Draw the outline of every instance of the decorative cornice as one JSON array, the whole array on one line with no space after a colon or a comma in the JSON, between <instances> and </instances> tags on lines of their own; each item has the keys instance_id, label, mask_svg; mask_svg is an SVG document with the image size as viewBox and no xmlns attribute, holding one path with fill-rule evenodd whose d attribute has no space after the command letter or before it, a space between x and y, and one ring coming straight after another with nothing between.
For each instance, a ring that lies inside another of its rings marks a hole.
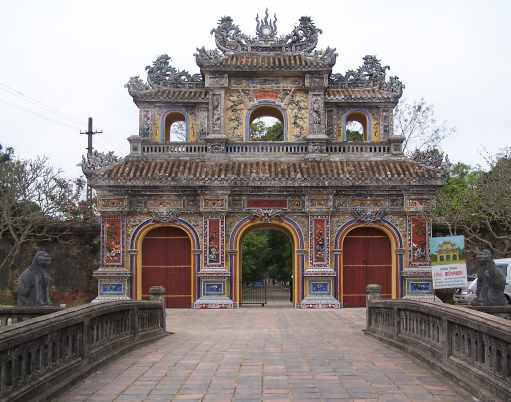
<instances>
[{"instance_id":1,"label":"decorative cornice","mask_svg":"<svg viewBox=\"0 0 511 402\"><path fill-rule=\"evenodd\" d=\"M152 221L155 223L163 223L163 224L176 222L179 218L179 211L174 209L170 209L163 212L153 212L151 215Z\"/></svg>"},{"instance_id":2,"label":"decorative cornice","mask_svg":"<svg viewBox=\"0 0 511 402\"><path fill-rule=\"evenodd\" d=\"M251 219L254 220L259 218L260 219L265 223L270 223L275 219L276 219L280 218L283 213L283 211L279 209L257 209L253 211L251 211Z\"/></svg>"},{"instance_id":3,"label":"decorative cornice","mask_svg":"<svg viewBox=\"0 0 511 402\"><path fill-rule=\"evenodd\" d=\"M366 223L373 223L381 221L385 216L386 212L384 209L380 209L372 211L365 208L359 207L354 207L352 210L352 214L354 218L357 222Z\"/></svg>"}]
</instances>

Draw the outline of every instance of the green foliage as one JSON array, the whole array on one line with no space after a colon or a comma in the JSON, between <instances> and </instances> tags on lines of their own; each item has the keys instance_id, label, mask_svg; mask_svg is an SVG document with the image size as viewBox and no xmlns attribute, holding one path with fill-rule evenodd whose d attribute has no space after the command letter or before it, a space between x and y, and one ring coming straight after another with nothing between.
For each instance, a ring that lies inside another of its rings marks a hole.
<instances>
[{"instance_id":1,"label":"green foliage","mask_svg":"<svg viewBox=\"0 0 511 402\"><path fill-rule=\"evenodd\" d=\"M288 235L279 230L265 229L258 229L247 234L242 241L242 278L244 282L249 282L266 279L273 279L279 281L290 281L292 269L292 248L291 241Z\"/></svg>"},{"instance_id":2,"label":"green foliage","mask_svg":"<svg viewBox=\"0 0 511 402\"><path fill-rule=\"evenodd\" d=\"M281 141L284 139L284 135L282 123L278 121L271 125L268 125L262 120L257 119L252 122L250 126L251 140L256 141Z\"/></svg>"},{"instance_id":3,"label":"green foliage","mask_svg":"<svg viewBox=\"0 0 511 402\"><path fill-rule=\"evenodd\" d=\"M358 131L348 130L347 129L346 134L347 141L352 142L358 142L363 141L363 134Z\"/></svg>"},{"instance_id":4,"label":"green foliage","mask_svg":"<svg viewBox=\"0 0 511 402\"><path fill-rule=\"evenodd\" d=\"M490 162L488 171L478 168L473 168L465 164L459 163L450 167L447 183L437 194L435 206L433 213L436 222L447 225L451 234L464 234L467 240L468 246L472 251L483 248L490 248L495 254L497 258L510 256L511 252L511 192L510 188L511 178L511 151Z\"/></svg>"}]
</instances>

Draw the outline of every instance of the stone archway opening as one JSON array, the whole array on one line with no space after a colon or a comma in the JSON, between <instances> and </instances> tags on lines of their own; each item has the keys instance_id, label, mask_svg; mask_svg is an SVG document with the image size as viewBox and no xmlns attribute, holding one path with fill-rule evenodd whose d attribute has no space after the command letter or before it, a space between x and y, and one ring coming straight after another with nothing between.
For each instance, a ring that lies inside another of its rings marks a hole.
<instances>
[{"instance_id":1,"label":"stone archway opening","mask_svg":"<svg viewBox=\"0 0 511 402\"><path fill-rule=\"evenodd\" d=\"M351 142L360 142L368 140L368 123L367 118L364 113L360 112L353 112L348 114L346 118L345 132L346 134L346 141Z\"/></svg>"},{"instance_id":2,"label":"stone archway opening","mask_svg":"<svg viewBox=\"0 0 511 402\"><path fill-rule=\"evenodd\" d=\"M252 228L244 234L240 241L240 275L239 279L240 293L240 306L256 305L269 306L292 307L293 303L293 241L290 234L284 229L276 226L266 225Z\"/></svg>"},{"instance_id":3,"label":"stone archway opening","mask_svg":"<svg viewBox=\"0 0 511 402\"><path fill-rule=\"evenodd\" d=\"M263 105L258 107L251 112L249 122L249 141L282 141L285 139L284 126L284 117L281 111L275 107L267 105Z\"/></svg>"},{"instance_id":4,"label":"stone archway opening","mask_svg":"<svg viewBox=\"0 0 511 402\"><path fill-rule=\"evenodd\" d=\"M381 287L381 293L383 298L392 298L393 281L392 256L392 245L391 240L387 234L381 229L374 227L357 227L347 233L342 242L342 268L340 277L341 281L340 285L343 307L361 307L366 305L366 298L365 289L368 284L379 284Z\"/></svg>"},{"instance_id":5,"label":"stone archway opening","mask_svg":"<svg viewBox=\"0 0 511 402\"><path fill-rule=\"evenodd\" d=\"M164 125L164 143L179 142L186 142L187 138L187 127L186 118L184 114L180 112L170 112L165 116Z\"/></svg>"}]
</instances>

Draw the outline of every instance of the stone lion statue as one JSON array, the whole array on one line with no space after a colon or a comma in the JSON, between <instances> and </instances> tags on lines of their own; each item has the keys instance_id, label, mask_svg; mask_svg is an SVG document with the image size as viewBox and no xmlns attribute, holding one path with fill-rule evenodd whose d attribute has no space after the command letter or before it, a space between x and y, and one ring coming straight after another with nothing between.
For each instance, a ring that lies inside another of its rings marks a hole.
<instances>
[{"instance_id":1,"label":"stone lion statue","mask_svg":"<svg viewBox=\"0 0 511 402\"><path fill-rule=\"evenodd\" d=\"M51 258L47 252L42 250L36 252L33 258L32 263L29 267L24 270L18 279L16 291L17 293L17 306L34 306L49 305L49 282L48 267L51 262Z\"/></svg>"},{"instance_id":2,"label":"stone lion statue","mask_svg":"<svg viewBox=\"0 0 511 402\"><path fill-rule=\"evenodd\" d=\"M507 300L504 294L506 283L506 279L502 273L496 269L493 259L493 255L491 251L487 249L482 249L477 256L478 266L477 298L471 303L475 305L490 306L496 306L507 305Z\"/></svg>"}]
</instances>

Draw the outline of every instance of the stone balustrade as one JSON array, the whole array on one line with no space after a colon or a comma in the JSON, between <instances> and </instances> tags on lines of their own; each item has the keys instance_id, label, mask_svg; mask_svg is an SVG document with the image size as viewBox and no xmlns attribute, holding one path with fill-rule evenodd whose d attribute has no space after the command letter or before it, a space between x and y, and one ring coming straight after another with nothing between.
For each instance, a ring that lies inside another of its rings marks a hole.
<instances>
[{"instance_id":1,"label":"stone balustrade","mask_svg":"<svg viewBox=\"0 0 511 402\"><path fill-rule=\"evenodd\" d=\"M42 306L28 307L22 306L24 307L0 307L0 329L6 326L11 325L28 320L29 319L56 312L62 309L58 306Z\"/></svg>"},{"instance_id":2,"label":"stone balustrade","mask_svg":"<svg viewBox=\"0 0 511 402\"><path fill-rule=\"evenodd\" d=\"M0 328L0 401L20 401L45 400L95 367L121 352L147 341L159 338L166 334L164 309L160 302L146 301L120 301L104 303L90 304L67 309Z\"/></svg>"},{"instance_id":3,"label":"stone balustrade","mask_svg":"<svg viewBox=\"0 0 511 402\"><path fill-rule=\"evenodd\" d=\"M336 155L365 154L380 155L401 154L401 144L394 141L388 141L377 143L333 142L320 143L308 142L243 142L235 143L231 142L221 143L176 143L162 144L147 142L136 135L128 139L131 144L131 156L152 156L172 155L177 156L184 155L189 156L193 155L216 154L220 153L222 154L246 156L252 154L278 154L291 155L324 154Z\"/></svg>"},{"instance_id":4,"label":"stone balustrade","mask_svg":"<svg viewBox=\"0 0 511 402\"><path fill-rule=\"evenodd\" d=\"M427 362L435 368L462 383L475 395L483 400L500 401L511 401L511 322L505 319L462 307L434 303L403 300L386 301L380 300L372 300L367 307L367 326L366 333L406 351Z\"/></svg>"}]
</instances>

